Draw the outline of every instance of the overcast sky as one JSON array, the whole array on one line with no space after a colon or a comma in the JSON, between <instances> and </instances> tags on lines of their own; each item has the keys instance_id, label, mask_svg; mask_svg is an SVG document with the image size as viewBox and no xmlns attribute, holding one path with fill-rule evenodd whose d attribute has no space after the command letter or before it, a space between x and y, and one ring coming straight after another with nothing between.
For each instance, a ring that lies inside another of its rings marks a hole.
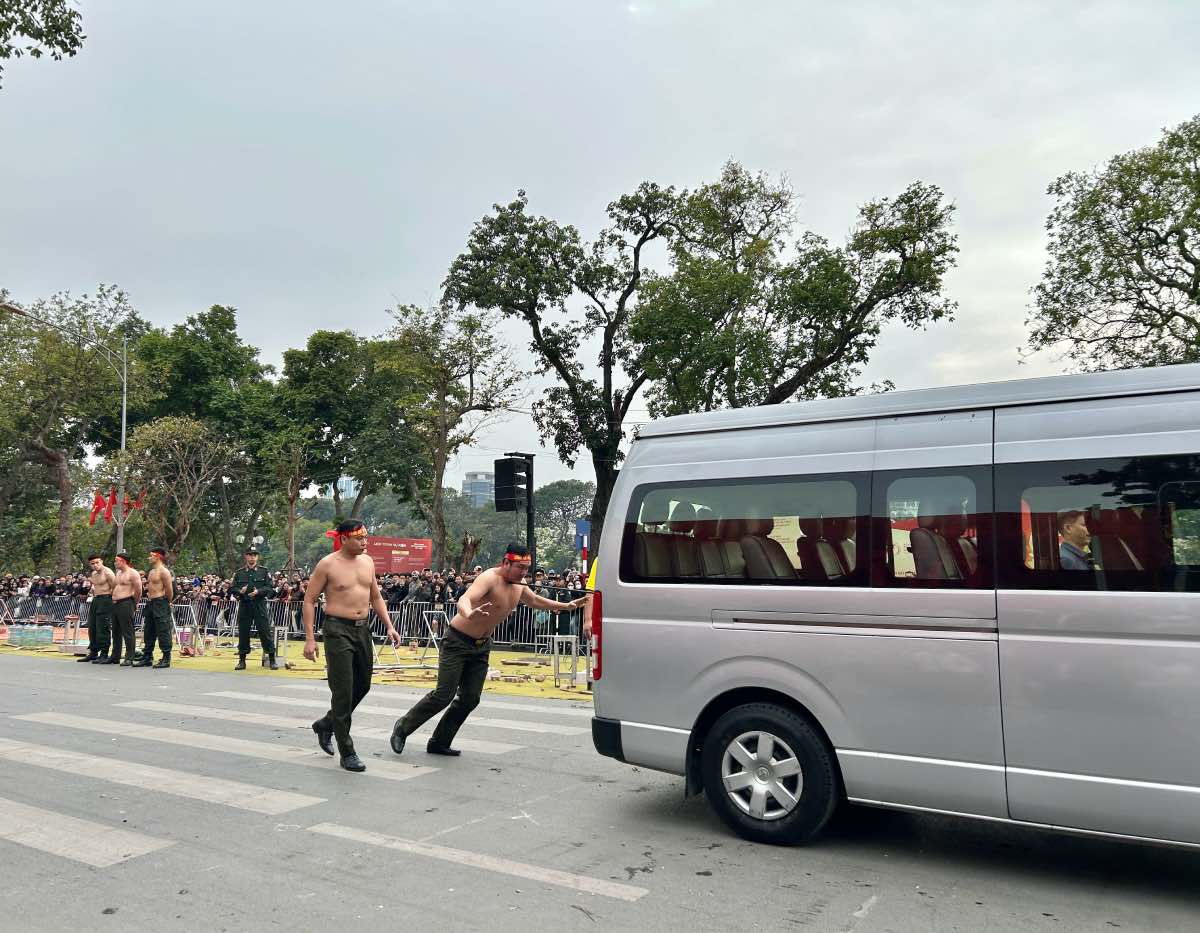
<instances>
[{"instance_id":1,"label":"overcast sky","mask_svg":"<svg viewBox=\"0 0 1200 933\"><path fill-rule=\"evenodd\" d=\"M940 185L956 204L961 256L946 288L961 303L958 319L921 333L887 330L866 375L905 389L1061 372L1053 358L1018 365L1030 292L1044 264L1045 186L1063 171L1088 169L1118 152L1155 142L1163 129L1200 112L1200 2L712 2L592 0L314 3L303 0L79 0L88 39L76 59L8 62L0 97L0 284L22 303L58 290L89 291L102 281L123 286L145 318L165 327L217 302L238 307L242 332L272 363L316 329L352 327L371 336L387 328L389 305L432 302L472 223L498 201L526 188L533 209L594 234L608 202L646 179L687 188L715 178L727 158L790 179L801 196L801 224L840 242L862 201L898 192L915 179ZM539 483L571 475L550 448L539 448L530 418L518 414L452 465L450 484L511 448L537 451ZM514 325L505 332L524 352L524 333ZM592 476L585 458L573 475Z\"/></svg>"}]
</instances>

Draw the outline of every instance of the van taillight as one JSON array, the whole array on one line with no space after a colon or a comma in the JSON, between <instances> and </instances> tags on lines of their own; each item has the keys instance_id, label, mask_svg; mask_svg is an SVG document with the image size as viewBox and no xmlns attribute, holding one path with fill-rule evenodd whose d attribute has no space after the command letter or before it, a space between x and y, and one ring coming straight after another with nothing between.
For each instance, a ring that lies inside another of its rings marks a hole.
<instances>
[{"instance_id":1,"label":"van taillight","mask_svg":"<svg viewBox=\"0 0 1200 933\"><path fill-rule=\"evenodd\" d=\"M602 673L603 638L602 633L602 595L598 590L592 593L591 618L592 666L592 673L593 681L600 680Z\"/></svg>"}]
</instances>

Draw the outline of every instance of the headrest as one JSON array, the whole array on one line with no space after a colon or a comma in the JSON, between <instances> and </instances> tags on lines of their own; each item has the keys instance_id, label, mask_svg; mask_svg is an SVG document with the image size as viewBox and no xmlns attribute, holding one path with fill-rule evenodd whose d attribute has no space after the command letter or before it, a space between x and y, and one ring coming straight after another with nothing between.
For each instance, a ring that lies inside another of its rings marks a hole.
<instances>
[{"instance_id":1,"label":"headrest","mask_svg":"<svg viewBox=\"0 0 1200 933\"><path fill-rule=\"evenodd\" d=\"M1118 511L1113 509L1101 509L1089 515L1089 529L1093 535L1101 534L1108 535L1119 535L1121 530L1119 515Z\"/></svg>"},{"instance_id":2,"label":"headrest","mask_svg":"<svg viewBox=\"0 0 1200 933\"><path fill-rule=\"evenodd\" d=\"M714 540L718 538L718 528L719 522L712 510L706 507L701 507L696 510L697 515L694 534L697 539L704 540Z\"/></svg>"},{"instance_id":3,"label":"headrest","mask_svg":"<svg viewBox=\"0 0 1200 933\"><path fill-rule=\"evenodd\" d=\"M760 537L768 536L774 528L774 522L773 518L750 517L743 520L743 536Z\"/></svg>"},{"instance_id":4,"label":"headrest","mask_svg":"<svg viewBox=\"0 0 1200 933\"><path fill-rule=\"evenodd\" d=\"M818 517L807 517L798 519L798 524L801 531L805 538L816 539L821 539L824 535L824 531L822 519Z\"/></svg>"},{"instance_id":5,"label":"headrest","mask_svg":"<svg viewBox=\"0 0 1200 933\"><path fill-rule=\"evenodd\" d=\"M718 522L717 536L721 540L739 540L744 533L744 520L736 518L721 518Z\"/></svg>"},{"instance_id":6,"label":"headrest","mask_svg":"<svg viewBox=\"0 0 1200 933\"><path fill-rule=\"evenodd\" d=\"M822 532L824 537L831 542L837 543L849 539L848 527L853 520L841 517L827 517L822 518Z\"/></svg>"},{"instance_id":7,"label":"headrest","mask_svg":"<svg viewBox=\"0 0 1200 933\"><path fill-rule=\"evenodd\" d=\"M655 491L648 494L642 504L640 522L644 525L661 525L668 523L670 510L670 495L665 491Z\"/></svg>"},{"instance_id":8,"label":"headrest","mask_svg":"<svg viewBox=\"0 0 1200 933\"><path fill-rule=\"evenodd\" d=\"M954 539L962 537L967 529L967 518L960 512L946 515L941 522L941 529L944 537L948 539Z\"/></svg>"},{"instance_id":9,"label":"headrest","mask_svg":"<svg viewBox=\"0 0 1200 933\"><path fill-rule=\"evenodd\" d=\"M669 528L672 533L684 535L691 534L696 525L697 510L693 504L686 502L677 502L672 510L669 524Z\"/></svg>"},{"instance_id":10,"label":"headrest","mask_svg":"<svg viewBox=\"0 0 1200 933\"><path fill-rule=\"evenodd\" d=\"M938 505L930 497L919 501L917 519L919 528L934 530L939 528L943 513L940 510Z\"/></svg>"}]
</instances>

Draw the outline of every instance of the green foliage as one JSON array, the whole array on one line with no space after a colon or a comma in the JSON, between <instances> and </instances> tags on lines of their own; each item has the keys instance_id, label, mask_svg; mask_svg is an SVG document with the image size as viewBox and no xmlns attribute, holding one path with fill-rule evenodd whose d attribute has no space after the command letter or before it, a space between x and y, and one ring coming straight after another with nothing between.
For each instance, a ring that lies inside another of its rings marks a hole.
<instances>
[{"instance_id":1,"label":"green foliage","mask_svg":"<svg viewBox=\"0 0 1200 933\"><path fill-rule=\"evenodd\" d=\"M1049 256L1041 282L1035 289L1036 310L1029 321L1031 350L1058 349L1080 369L1086 371L1200 361L1200 114L1166 133L1156 145L1115 156L1099 170L1063 174L1048 189L1057 201L1046 222Z\"/></svg>"},{"instance_id":2,"label":"green foliage","mask_svg":"<svg viewBox=\"0 0 1200 933\"><path fill-rule=\"evenodd\" d=\"M864 204L846 245L837 248L812 231L795 236L795 195L786 180L774 182L733 162L726 164L720 179L680 198L672 240L673 273L649 277L628 333L637 365L651 382L646 396L653 416L851 394L884 324L894 320L914 329L952 315L955 305L942 295L943 278L958 250L950 226L953 210L937 187L916 182L896 196Z\"/></svg>"},{"instance_id":3,"label":"green foliage","mask_svg":"<svg viewBox=\"0 0 1200 933\"><path fill-rule=\"evenodd\" d=\"M0 60L15 59L27 54L38 59L48 52L54 60L60 60L65 56L74 56L81 46L84 39L81 14L65 0L3 0L0 4ZM0 67L0 79L4 71Z\"/></svg>"},{"instance_id":4,"label":"green foliage","mask_svg":"<svg viewBox=\"0 0 1200 933\"><path fill-rule=\"evenodd\" d=\"M595 492L594 483L576 480L560 480L542 486L535 491L535 510L537 522L538 552L539 563L550 568L562 569L577 562L574 546L575 520L588 517Z\"/></svg>"}]
</instances>

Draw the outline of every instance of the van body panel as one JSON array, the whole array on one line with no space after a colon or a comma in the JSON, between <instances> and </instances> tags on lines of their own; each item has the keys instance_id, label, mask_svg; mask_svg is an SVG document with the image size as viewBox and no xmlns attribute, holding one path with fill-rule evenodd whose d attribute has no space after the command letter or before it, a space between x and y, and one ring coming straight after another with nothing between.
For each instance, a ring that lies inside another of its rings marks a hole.
<instances>
[{"instance_id":1,"label":"van body panel","mask_svg":"<svg viewBox=\"0 0 1200 933\"><path fill-rule=\"evenodd\" d=\"M998 596L1001 671L1011 816L1019 820L1059 823L1099 831L1200 843L1200 609L1200 593L1000 589ZM1200 451L1200 392L1056 404L996 412L996 463L1142 456Z\"/></svg>"},{"instance_id":2,"label":"van body panel","mask_svg":"<svg viewBox=\"0 0 1200 933\"><path fill-rule=\"evenodd\" d=\"M993 426L991 409L880 419L876 421L876 433L874 466L876 470L891 470L915 467L926 468L980 465L990 465L992 461Z\"/></svg>"},{"instance_id":3,"label":"van body panel","mask_svg":"<svg viewBox=\"0 0 1200 933\"><path fill-rule=\"evenodd\" d=\"M1003 818L1008 817L1004 768L1002 764L950 761L907 755L893 755L838 748L837 753L847 797L852 800L870 801L874 803L904 801L905 805L926 808L941 808L983 816Z\"/></svg>"}]
</instances>

